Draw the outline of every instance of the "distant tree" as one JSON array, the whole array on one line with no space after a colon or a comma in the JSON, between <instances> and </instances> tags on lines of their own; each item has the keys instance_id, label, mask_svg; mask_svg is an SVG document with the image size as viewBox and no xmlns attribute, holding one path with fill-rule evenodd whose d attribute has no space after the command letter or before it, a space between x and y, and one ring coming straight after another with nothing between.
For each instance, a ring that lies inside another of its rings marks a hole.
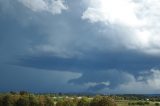
<instances>
[{"instance_id":1,"label":"distant tree","mask_svg":"<svg viewBox=\"0 0 160 106\"><path fill-rule=\"evenodd\" d=\"M17 92L11 91L10 90L10 94L14 95L18 93Z\"/></svg>"},{"instance_id":2,"label":"distant tree","mask_svg":"<svg viewBox=\"0 0 160 106\"><path fill-rule=\"evenodd\" d=\"M25 96L26 97L22 97L17 100L16 105L17 106L30 106L29 98Z\"/></svg>"},{"instance_id":3,"label":"distant tree","mask_svg":"<svg viewBox=\"0 0 160 106\"><path fill-rule=\"evenodd\" d=\"M146 104L145 103L141 101L140 101L135 104L140 105L142 106Z\"/></svg>"},{"instance_id":4,"label":"distant tree","mask_svg":"<svg viewBox=\"0 0 160 106\"><path fill-rule=\"evenodd\" d=\"M63 100L58 100L56 104L56 106L63 106L64 103Z\"/></svg>"},{"instance_id":5,"label":"distant tree","mask_svg":"<svg viewBox=\"0 0 160 106\"><path fill-rule=\"evenodd\" d=\"M14 106L15 102L12 96L10 94L5 96L2 98L2 105L5 106Z\"/></svg>"},{"instance_id":6,"label":"distant tree","mask_svg":"<svg viewBox=\"0 0 160 106\"><path fill-rule=\"evenodd\" d=\"M155 106L160 106L160 104L159 103L155 103Z\"/></svg>"},{"instance_id":7,"label":"distant tree","mask_svg":"<svg viewBox=\"0 0 160 106\"><path fill-rule=\"evenodd\" d=\"M30 94L26 91L20 91L19 94L22 95L27 95Z\"/></svg>"},{"instance_id":8,"label":"distant tree","mask_svg":"<svg viewBox=\"0 0 160 106\"><path fill-rule=\"evenodd\" d=\"M91 105L92 106L117 106L117 105L113 99L108 97L102 96L104 97L98 96L100 97L96 97L92 100Z\"/></svg>"},{"instance_id":9,"label":"distant tree","mask_svg":"<svg viewBox=\"0 0 160 106\"><path fill-rule=\"evenodd\" d=\"M45 106L45 97L43 96L39 96L38 101L39 99L39 106Z\"/></svg>"},{"instance_id":10,"label":"distant tree","mask_svg":"<svg viewBox=\"0 0 160 106\"><path fill-rule=\"evenodd\" d=\"M33 95L29 95L29 102L30 106L39 106L39 102L37 97Z\"/></svg>"},{"instance_id":11,"label":"distant tree","mask_svg":"<svg viewBox=\"0 0 160 106\"><path fill-rule=\"evenodd\" d=\"M79 101L77 105L78 106L90 106L90 102L87 97L84 97L80 100Z\"/></svg>"},{"instance_id":12,"label":"distant tree","mask_svg":"<svg viewBox=\"0 0 160 106\"><path fill-rule=\"evenodd\" d=\"M102 96L95 96L97 97L93 97L95 98L91 101L90 106L99 106L99 103L102 98Z\"/></svg>"},{"instance_id":13,"label":"distant tree","mask_svg":"<svg viewBox=\"0 0 160 106\"><path fill-rule=\"evenodd\" d=\"M45 96L45 106L54 106L54 99L48 96Z\"/></svg>"},{"instance_id":14,"label":"distant tree","mask_svg":"<svg viewBox=\"0 0 160 106\"><path fill-rule=\"evenodd\" d=\"M64 100L59 100L56 105L57 106L77 106L77 102L76 104L72 99L62 99Z\"/></svg>"},{"instance_id":15,"label":"distant tree","mask_svg":"<svg viewBox=\"0 0 160 106\"><path fill-rule=\"evenodd\" d=\"M99 102L99 106L117 106L114 100L108 97L103 97Z\"/></svg>"},{"instance_id":16,"label":"distant tree","mask_svg":"<svg viewBox=\"0 0 160 106\"><path fill-rule=\"evenodd\" d=\"M2 104L2 100L3 100L2 96L0 94L0 106L4 106Z\"/></svg>"},{"instance_id":17,"label":"distant tree","mask_svg":"<svg viewBox=\"0 0 160 106\"><path fill-rule=\"evenodd\" d=\"M60 92L57 94L60 96L64 95Z\"/></svg>"},{"instance_id":18,"label":"distant tree","mask_svg":"<svg viewBox=\"0 0 160 106\"><path fill-rule=\"evenodd\" d=\"M144 104L149 105L150 103L151 102L145 101Z\"/></svg>"}]
</instances>

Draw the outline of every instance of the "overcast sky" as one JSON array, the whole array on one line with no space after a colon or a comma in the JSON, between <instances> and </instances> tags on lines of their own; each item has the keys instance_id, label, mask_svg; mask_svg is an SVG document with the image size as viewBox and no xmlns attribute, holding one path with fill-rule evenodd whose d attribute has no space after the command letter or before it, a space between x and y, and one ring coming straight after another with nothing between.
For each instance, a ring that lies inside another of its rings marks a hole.
<instances>
[{"instance_id":1,"label":"overcast sky","mask_svg":"<svg viewBox=\"0 0 160 106\"><path fill-rule=\"evenodd\" d=\"M25 90L33 92L83 92L106 93L160 93L160 14L160 0L79 0L0 0L0 91L9 91L13 90L17 91L21 90Z\"/></svg>"}]
</instances>

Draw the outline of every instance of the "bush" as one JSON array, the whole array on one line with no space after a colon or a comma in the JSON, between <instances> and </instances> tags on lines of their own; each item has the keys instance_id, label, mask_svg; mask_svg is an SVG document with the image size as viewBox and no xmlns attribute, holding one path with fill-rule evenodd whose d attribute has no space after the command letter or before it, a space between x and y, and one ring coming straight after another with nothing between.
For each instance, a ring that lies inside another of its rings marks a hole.
<instances>
[{"instance_id":1,"label":"bush","mask_svg":"<svg viewBox=\"0 0 160 106\"><path fill-rule=\"evenodd\" d=\"M97 97L93 97L95 98L91 101L90 106L99 106L99 103L102 98L101 96L95 96Z\"/></svg>"},{"instance_id":2,"label":"bush","mask_svg":"<svg viewBox=\"0 0 160 106\"><path fill-rule=\"evenodd\" d=\"M2 96L0 96L0 106L4 106L2 104Z\"/></svg>"},{"instance_id":3,"label":"bush","mask_svg":"<svg viewBox=\"0 0 160 106\"><path fill-rule=\"evenodd\" d=\"M145 105L145 103L141 101L140 101L135 104L139 105Z\"/></svg>"},{"instance_id":4,"label":"bush","mask_svg":"<svg viewBox=\"0 0 160 106\"><path fill-rule=\"evenodd\" d=\"M15 104L15 100L11 95L7 95L3 97L2 100L2 105L5 106L14 106Z\"/></svg>"},{"instance_id":5,"label":"bush","mask_svg":"<svg viewBox=\"0 0 160 106\"><path fill-rule=\"evenodd\" d=\"M151 104L147 101L143 103L147 104L145 105L147 105Z\"/></svg>"},{"instance_id":6,"label":"bush","mask_svg":"<svg viewBox=\"0 0 160 106\"><path fill-rule=\"evenodd\" d=\"M155 106L160 106L160 104L159 103L155 103Z\"/></svg>"},{"instance_id":7,"label":"bush","mask_svg":"<svg viewBox=\"0 0 160 106\"><path fill-rule=\"evenodd\" d=\"M89 99L84 97L80 100L79 101L77 105L78 106L90 106L90 101L88 100Z\"/></svg>"},{"instance_id":8,"label":"bush","mask_svg":"<svg viewBox=\"0 0 160 106\"><path fill-rule=\"evenodd\" d=\"M99 96L97 97L95 97L91 102L91 106L117 106L117 105L114 100L108 97L102 96L104 97Z\"/></svg>"},{"instance_id":9,"label":"bush","mask_svg":"<svg viewBox=\"0 0 160 106\"><path fill-rule=\"evenodd\" d=\"M54 106L54 101L51 97L47 96L45 96L45 106Z\"/></svg>"},{"instance_id":10,"label":"bush","mask_svg":"<svg viewBox=\"0 0 160 106\"><path fill-rule=\"evenodd\" d=\"M22 95L27 95L30 94L26 91L20 91L19 94Z\"/></svg>"},{"instance_id":11,"label":"bush","mask_svg":"<svg viewBox=\"0 0 160 106\"><path fill-rule=\"evenodd\" d=\"M77 103L75 102L71 99L63 99L65 100L61 100L57 102L56 106L77 106Z\"/></svg>"},{"instance_id":12,"label":"bush","mask_svg":"<svg viewBox=\"0 0 160 106\"><path fill-rule=\"evenodd\" d=\"M56 106L63 106L63 102L64 101L61 100L57 101Z\"/></svg>"},{"instance_id":13,"label":"bush","mask_svg":"<svg viewBox=\"0 0 160 106\"><path fill-rule=\"evenodd\" d=\"M30 106L29 99L28 97L21 97L21 99L20 97L18 101L17 99L16 106Z\"/></svg>"},{"instance_id":14,"label":"bush","mask_svg":"<svg viewBox=\"0 0 160 106\"><path fill-rule=\"evenodd\" d=\"M29 102L30 106L39 106L39 102L37 97L33 95L30 95L29 98Z\"/></svg>"}]
</instances>

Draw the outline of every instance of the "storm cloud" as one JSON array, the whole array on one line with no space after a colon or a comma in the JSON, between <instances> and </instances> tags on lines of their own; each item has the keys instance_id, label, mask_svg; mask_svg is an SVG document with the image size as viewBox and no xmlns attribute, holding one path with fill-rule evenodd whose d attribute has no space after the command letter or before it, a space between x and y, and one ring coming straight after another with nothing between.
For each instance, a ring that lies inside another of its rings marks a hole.
<instances>
[{"instance_id":1,"label":"storm cloud","mask_svg":"<svg viewBox=\"0 0 160 106\"><path fill-rule=\"evenodd\" d=\"M139 2L135 0L124 0L120 1L114 0L105 0L107 1L100 0L78 1L66 0L68 1L60 0L37 0L33 1L29 0L0 0L0 75L2 75L0 78L1 91L4 91L12 89L17 90L24 89L32 91L43 92L53 91L70 92L78 90L81 92L99 92L106 93L104 92L117 93L149 93L160 92L158 87L160 83L158 78L160 65L159 46L159 19L158 10L160 2L156 0L152 1L151 0ZM39 79L41 79L41 84L37 84ZM29 88L30 85L38 86L36 87ZM14 80L12 85L9 80ZM137 85L137 88L132 87ZM28 79L29 75L31 79ZM61 87L64 85L64 89ZM22 75L24 79L22 80Z\"/></svg>"}]
</instances>

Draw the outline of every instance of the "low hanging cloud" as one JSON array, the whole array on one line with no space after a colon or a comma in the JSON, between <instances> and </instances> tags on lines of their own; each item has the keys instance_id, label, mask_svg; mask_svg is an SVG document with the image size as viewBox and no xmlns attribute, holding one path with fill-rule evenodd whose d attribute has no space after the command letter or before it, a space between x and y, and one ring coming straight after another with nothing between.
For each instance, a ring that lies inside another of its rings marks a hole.
<instances>
[{"instance_id":1,"label":"low hanging cloud","mask_svg":"<svg viewBox=\"0 0 160 106\"><path fill-rule=\"evenodd\" d=\"M19 0L19 2L20 2L25 5L25 6L29 8L33 11L38 12L46 11L51 13L54 14L62 14L60 13L64 10L67 10L68 8L65 4L64 0Z\"/></svg>"},{"instance_id":2,"label":"low hanging cloud","mask_svg":"<svg viewBox=\"0 0 160 106\"><path fill-rule=\"evenodd\" d=\"M82 85L86 87L88 87L87 91L92 92L110 93L116 93L137 94L137 93L144 94L150 94L159 93L160 91L160 80L159 76L160 74L160 70L158 69L150 69L152 70L145 71L137 76L136 78L133 74L116 70L100 72L95 72L94 74L90 74L90 72L87 76L87 72L84 76L82 76L76 79L71 80L70 82L74 83L75 85L77 84Z\"/></svg>"},{"instance_id":3,"label":"low hanging cloud","mask_svg":"<svg viewBox=\"0 0 160 106\"><path fill-rule=\"evenodd\" d=\"M84 86L88 85L89 89L89 90L93 91L93 90L97 91L95 90L100 90L105 88L107 87L113 89L114 89L118 86L122 84L125 84L133 81L134 79L134 77L130 74L126 72L115 70L108 70L104 71L97 71L93 72L93 70L91 75L91 72L87 72L85 73L80 77L79 78L70 80L69 82L75 84L86 85Z\"/></svg>"},{"instance_id":4,"label":"low hanging cloud","mask_svg":"<svg viewBox=\"0 0 160 106\"><path fill-rule=\"evenodd\" d=\"M122 45L128 49L141 51L142 52L150 54L158 55L160 52L160 38L159 33L160 35L159 26L159 21L160 15L159 11L160 7L160 1L158 0L143 0L139 1L135 0L120 0L122 1L116 0L91 0L87 1L84 1L87 6L88 6L86 10L82 15L82 19L87 20L92 23L100 23L98 22L105 24L106 27L111 26L114 31L121 30L125 30L122 32L118 32L122 34L117 35L115 39L117 38L121 38L121 45ZM114 41L113 37L111 37L111 40ZM111 42L115 44L117 43L115 42ZM119 27L114 27L117 26Z\"/></svg>"},{"instance_id":5,"label":"low hanging cloud","mask_svg":"<svg viewBox=\"0 0 160 106\"><path fill-rule=\"evenodd\" d=\"M159 93L160 91L160 80L159 76L160 74L160 70L158 69L151 69L150 71L146 71L140 75L138 76L140 77L136 78L130 82L125 84L122 84L116 88L123 93L123 92L126 93L139 93L144 94L144 93L148 94L148 93L152 94ZM135 90L136 89L138 90Z\"/></svg>"}]
</instances>

